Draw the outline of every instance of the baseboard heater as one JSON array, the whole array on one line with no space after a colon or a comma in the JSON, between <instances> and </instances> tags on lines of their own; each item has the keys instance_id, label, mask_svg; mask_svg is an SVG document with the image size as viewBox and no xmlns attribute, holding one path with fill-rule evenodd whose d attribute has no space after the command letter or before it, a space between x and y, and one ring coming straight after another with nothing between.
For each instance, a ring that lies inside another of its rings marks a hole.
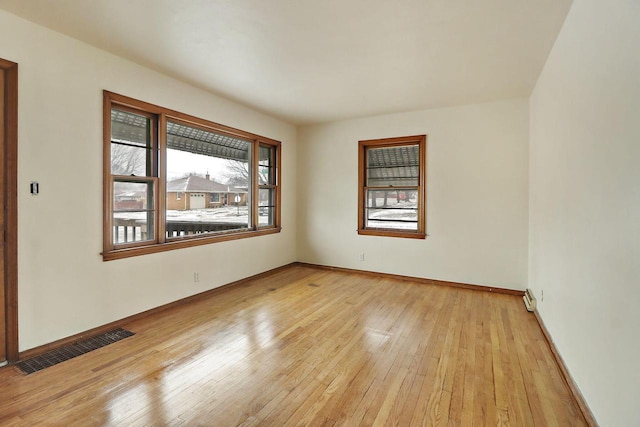
<instances>
[{"instance_id":1,"label":"baseboard heater","mask_svg":"<svg viewBox=\"0 0 640 427\"><path fill-rule=\"evenodd\" d=\"M531 312L535 311L536 307L536 300L533 296L531 289L526 289L525 294L523 297L524 303L528 311Z\"/></svg>"}]
</instances>

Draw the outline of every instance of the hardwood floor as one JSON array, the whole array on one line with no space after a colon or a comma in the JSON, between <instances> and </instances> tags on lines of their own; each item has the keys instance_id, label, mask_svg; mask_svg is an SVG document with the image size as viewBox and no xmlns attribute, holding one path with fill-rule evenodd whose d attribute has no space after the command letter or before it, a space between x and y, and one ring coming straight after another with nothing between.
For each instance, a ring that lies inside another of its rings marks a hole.
<instances>
[{"instance_id":1,"label":"hardwood floor","mask_svg":"<svg viewBox=\"0 0 640 427\"><path fill-rule=\"evenodd\" d=\"M210 297L124 326L137 335L25 377L16 367L0 368L0 425L207 425L214 426L447 425L578 426L586 424L560 373L534 316L526 311L520 297L295 266L222 291Z\"/></svg>"}]
</instances>

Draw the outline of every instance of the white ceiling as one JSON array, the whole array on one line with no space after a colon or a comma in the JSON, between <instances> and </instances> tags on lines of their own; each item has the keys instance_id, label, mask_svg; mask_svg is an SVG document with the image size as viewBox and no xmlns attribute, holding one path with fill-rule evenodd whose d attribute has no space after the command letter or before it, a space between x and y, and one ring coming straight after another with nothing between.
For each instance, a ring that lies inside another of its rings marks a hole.
<instances>
[{"instance_id":1,"label":"white ceiling","mask_svg":"<svg viewBox=\"0 0 640 427\"><path fill-rule=\"evenodd\" d=\"M164 0L0 0L0 8L215 93L297 124L309 124L377 114L465 104L529 95L549 53L571 4L571 0Z\"/></svg>"}]
</instances>

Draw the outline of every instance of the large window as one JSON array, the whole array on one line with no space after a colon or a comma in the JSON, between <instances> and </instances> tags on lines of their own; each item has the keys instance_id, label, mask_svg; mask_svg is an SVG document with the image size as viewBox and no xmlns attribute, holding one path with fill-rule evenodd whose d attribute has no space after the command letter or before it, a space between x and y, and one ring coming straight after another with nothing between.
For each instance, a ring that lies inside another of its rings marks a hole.
<instances>
[{"instance_id":1,"label":"large window","mask_svg":"<svg viewBox=\"0 0 640 427\"><path fill-rule=\"evenodd\" d=\"M103 258L107 260L220 241L272 233L280 231L280 142L104 91L105 129L104 247Z\"/></svg>"},{"instance_id":2,"label":"large window","mask_svg":"<svg viewBox=\"0 0 640 427\"><path fill-rule=\"evenodd\" d=\"M425 191L426 135L359 141L359 186L358 233L360 234L415 238L425 238Z\"/></svg>"}]
</instances>

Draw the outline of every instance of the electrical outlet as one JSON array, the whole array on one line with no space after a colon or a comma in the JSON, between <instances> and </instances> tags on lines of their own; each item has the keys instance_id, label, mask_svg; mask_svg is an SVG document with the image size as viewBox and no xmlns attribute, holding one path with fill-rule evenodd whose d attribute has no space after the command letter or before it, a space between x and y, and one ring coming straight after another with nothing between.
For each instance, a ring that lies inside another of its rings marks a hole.
<instances>
[{"instance_id":1,"label":"electrical outlet","mask_svg":"<svg viewBox=\"0 0 640 427\"><path fill-rule=\"evenodd\" d=\"M359 257L359 259L361 262L365 261L365 254L363 253L361 253Z\"/></svg>"},{"instance_id":2,"label":"electrical outlet","mask_svg":"<svg viewBox=\"0 0 640 427\"><path fill-rule=\"evenodd\" d=\"M194 272L193 276L194 282L195 283L199 282L200 281L200 277L199 272Z\"/></svg>"}]
</instances>

